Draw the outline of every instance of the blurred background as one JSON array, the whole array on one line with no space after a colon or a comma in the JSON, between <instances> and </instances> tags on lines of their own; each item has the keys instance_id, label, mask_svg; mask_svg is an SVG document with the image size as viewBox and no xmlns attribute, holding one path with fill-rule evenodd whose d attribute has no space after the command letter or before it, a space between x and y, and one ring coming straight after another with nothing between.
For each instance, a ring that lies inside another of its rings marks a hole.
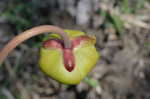
<instances>
[{"instance_id":1,"label":"blurred background","mask_svg":"<svg viewBox=\"0 0 150 99\"><path fill-rule=\"evenodd\" d=\"M59 83L43 74L40 70L38 66L38 54L42 39L43 36L38 36L29 40L22 44L13 51L9 56L2 66L0 66L0 99L150 99L150 0L0 0L0 48L4 47L4 46L11 38L27 29L40 25L46 24L59 26L66 29L74 29L83 31L89 34L95 35L97 40L96 47L98 51L101 55L101 58L98 62L96 66L92 71L80 84L72 86L68 85L64 85Z\"/></svg>"}]
</instances>

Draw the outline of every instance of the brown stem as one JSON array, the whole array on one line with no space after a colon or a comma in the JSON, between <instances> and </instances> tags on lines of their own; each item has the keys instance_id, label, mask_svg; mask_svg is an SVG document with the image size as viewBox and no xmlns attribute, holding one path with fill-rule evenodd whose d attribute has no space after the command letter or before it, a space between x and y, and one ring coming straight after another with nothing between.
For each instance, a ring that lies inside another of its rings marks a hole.
<instances>
[{"instance_id":1,"label":"brown stem","mask_svg":"<svg viewBox=\"0 0 150 99\"><path fill-rule=\"evenodd\" d=\"M64 40L64 44L65 48L71 48L71 41L70 41L68 36L64 31L64 30L58 27L49 25L41 25L43 26L39 26L28 30L15 37L9 42L8 43L0 52L0 64L2 64L2 63L11 51L18 45L28 39L34 36L48 32L51 32L56 33L60 35L61 35L62 39Z\"/></svg>"}]
</instances>

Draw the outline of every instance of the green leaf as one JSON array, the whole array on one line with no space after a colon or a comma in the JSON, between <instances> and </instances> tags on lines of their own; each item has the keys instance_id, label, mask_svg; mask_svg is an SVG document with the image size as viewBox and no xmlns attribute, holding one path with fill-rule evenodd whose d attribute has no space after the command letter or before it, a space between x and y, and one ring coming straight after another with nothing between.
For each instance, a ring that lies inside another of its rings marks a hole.
<instances>
[{"instance_id":1,"label":"green leaf","mask_svg":"<svg viewBox=\"0 0 150 99\"><path fill-rule=\"evenodd\" d=\"M131 13L132 11L130 7L129 6L129 1L127 0L123 0L122 4L121 5L121 9L123 12L124 13Z\"/></svg>"},{"instance_id":2,"label":"green leaf","mask_svg":"<svg viewBox=\"0 0 150 99\"><path fill-rule=\"evenodd\" d=\"M119 32L121 36L122 35L124 26L124 21L122 20L121 19L119 16L115 15L111 15L112 22L114 26L114 27L118 32L118 34Z\"/></svg>"},{"instance_id":3,"label":"green leaf","mask_svg":"<svg viewBox=\"0 0 150 99\"><path fill-rule=\"evenodd\" d=\"M85 82L91 86L93 87L97 87L99 84L98 80L93 79L89 77L87 77L84 79L84 83Z\"/></svg>"},{"instance_id":4,"label":"green leaf","mask_svg":"<svg viewBox=\"0 0 150 99\"><path fill-rule=\"evenodd\" d=\"M150 46L150 42L145 42L145 46Z\"/></svg>"}]
</instances>

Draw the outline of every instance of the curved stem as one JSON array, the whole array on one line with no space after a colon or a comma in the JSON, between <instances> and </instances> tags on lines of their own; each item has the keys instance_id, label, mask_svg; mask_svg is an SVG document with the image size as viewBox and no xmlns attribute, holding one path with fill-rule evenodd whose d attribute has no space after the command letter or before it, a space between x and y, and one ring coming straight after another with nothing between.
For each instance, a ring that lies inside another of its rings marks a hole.
<instances>
[{"instance_id":1,"label":"curved stem","mask_svg":"<svg viewBox=\"0 0 150 99\"><path fill-rule=\"evenodd\" d=\"M64 31L64 30L58 27L49 25L41 25L43 26L39 26L28 30L15 37L9 42L8 43L0 52L0 64L2 64L2 63L11 51L18 45L28 39L34 36L48 32L51 32L56 33L60 35L61 35L62 39L64 40L64 44L65 48L71 48L71 41L70 41L68 36Z\"/></svg>"}]
</instances>

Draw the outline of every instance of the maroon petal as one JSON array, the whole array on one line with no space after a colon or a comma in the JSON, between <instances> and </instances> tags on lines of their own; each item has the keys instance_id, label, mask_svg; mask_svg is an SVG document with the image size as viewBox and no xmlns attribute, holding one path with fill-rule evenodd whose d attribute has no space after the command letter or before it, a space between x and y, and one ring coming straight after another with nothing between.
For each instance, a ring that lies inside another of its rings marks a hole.
<instances>
[{"instance_id":1,"label":"maroon petal","mask_svg":"<svg viewBox=\"0 0 150 99\"><path fill-rule=\"evenodd\" d=\"M56 48L63 49L62 42L59 40L55 39L52 39L48 40L43 43L43 47L46 48Z\"/></svg>"}]
</instances>

